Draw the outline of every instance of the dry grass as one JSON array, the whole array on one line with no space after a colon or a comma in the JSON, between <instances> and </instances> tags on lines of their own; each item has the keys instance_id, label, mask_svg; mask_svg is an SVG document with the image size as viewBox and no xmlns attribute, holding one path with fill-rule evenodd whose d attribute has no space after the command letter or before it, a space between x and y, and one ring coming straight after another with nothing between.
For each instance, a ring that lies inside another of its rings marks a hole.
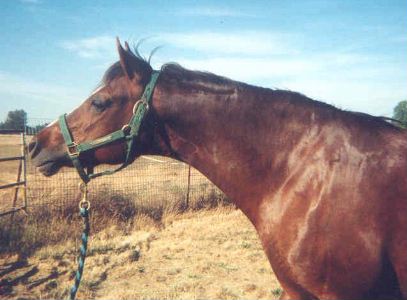
<instances>
[{"instance_id":1,"label":"dry grass","mask_svg":"<svg viewBox=\"0 0 407 300\"><path fill-rule=\"evenodd\" d=\"M78 295L79 299L239 299L275 299L281 291L262 250L254 229L247 219L238 211L230 207L222 207L216 209L185 213L181 215L167 214L163 217L160 226L152 219L142 215L125 231L117 226L111 226L92 236L83 281ZM7 268L15 264L18 258L14 256L3 257L0 261L0 272L6 273L3 277L3 289L9 289L3 295L4 299L29 298L41 299L66 298L75 267L75 250L79 241L66 241L53 246L46 246L39 249L31 256L20 264L16 264L13 271L7 272Z\"/></svg>"},{"instance_id":2,"label":"dry grass","mask_svg":"<svg viewBox=\"0 0 407 300\"><path fill-rule=\"evenodd\" d=\"M29 208L27 216L21 213L0 218L0 253L17 253L21 256L27 256L40 247L47 245L52 245L72 239L72 230L75 232L80 230L77 201L72 201L61 207L45 206L34 206ZM157 226L163 226L163 219L168 215L176 215L188 211L217 207L231 204L221 198L217 198L216 194L209 198L203 198L201 202L197 202L187 207L181 202L170 203L164 202L145 202L138 205L132 198L127 197L104 190L97 197L99 202L92 205L90 221L93 231L98 232L110 226L115 226L122 229L124 233L130 228L134 228L140 220L149 220Z\"/></svg>"}]
</instances>

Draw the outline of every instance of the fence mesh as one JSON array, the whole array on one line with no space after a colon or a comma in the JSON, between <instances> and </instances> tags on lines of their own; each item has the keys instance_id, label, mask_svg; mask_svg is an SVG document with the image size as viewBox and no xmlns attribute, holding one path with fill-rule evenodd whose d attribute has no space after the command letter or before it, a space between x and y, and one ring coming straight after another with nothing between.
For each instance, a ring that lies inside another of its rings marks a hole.
<instances>
[{"instance_id":1,"label":"fence mesh","mask_svg":"<svg viewBox=\"0 0 407 300\"><path fill-rule=\"evenodd\" d=\"M209 197L222 198L222 193L212 183L196 170L181 162L169 158L152 156L142 156L132 164L123 170L115 174L98 178L89 182L89 196L91 201L101 201L107 197L125 197L130 199L140 206L164 205L168 204L186 206L191 204L198 205L200 201ZM51 177L45 177L27 160L27 197L28 207L48 205L63 207L78 199L78 185L81 181L75 169L71 168L63 168L55 175ZM0 155L13 155L20 152L20 137L16 135L0 135L0 144L2 148ZM30 118L27 123L27 143L33 135L51 121L47 119ZM7 173L2 172L2 181L9 181L14 180L18 169L16 163L10 162L7 166ZM111 168L112 166L103 165L95 168L95 172ZM9 203L11 199L2 199L2 207Z\"/></svg>"},{"instance_id":2,"label":"fence mesh","mask_svg":"<svg viewBox=\"0 0 407 300\"><path fill-rule=\"evenodd\" d=\"M91 181L89 184L89 194L90 200L96 200L115 196L128 197L134 200L139 205L156 203L160 204L181 202L188 206L187 199L191 202L195 202L214 193L221 193L204 176L194 169L191 169L190 176L190 184L188 187L189 166L183 163L172 160L167 158L157 157L142 156L131 165L120 172L113 175L101 177ZM41 174L30 164L29 164L27 177L28 185L28 201L30 206L47 205L65 206L71 201L77 201L76 196L78 192L78 184L81 180L77 174L75 169L64 168L58 173L52 177L45 177ZM96 172L109 168L111 166L101 166L96 168Z\"/></svg>"}]
</instances>

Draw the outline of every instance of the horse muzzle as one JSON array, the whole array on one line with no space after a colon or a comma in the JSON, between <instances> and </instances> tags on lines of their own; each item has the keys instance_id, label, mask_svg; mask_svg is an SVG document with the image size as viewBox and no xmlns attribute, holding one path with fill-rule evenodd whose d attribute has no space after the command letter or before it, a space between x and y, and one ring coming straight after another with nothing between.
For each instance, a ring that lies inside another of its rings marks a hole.
<instances>
[{"instance_id":1,"label":"horse muzzle","mask_svg":"<svg viewBox=\"0 0 407 300\"><path fill-rule=\"evenodd\" d=\"M47 176L51 176L57 173L61 167L66 166L71 166L71 162L67 153L63 146L64 145L57 146L50 150L48 147L45 147L44 148L36 136L32 138L32 139L28 145L27 151L31 160L33 164L43 175Z\"/></svg>"}]
</instances>

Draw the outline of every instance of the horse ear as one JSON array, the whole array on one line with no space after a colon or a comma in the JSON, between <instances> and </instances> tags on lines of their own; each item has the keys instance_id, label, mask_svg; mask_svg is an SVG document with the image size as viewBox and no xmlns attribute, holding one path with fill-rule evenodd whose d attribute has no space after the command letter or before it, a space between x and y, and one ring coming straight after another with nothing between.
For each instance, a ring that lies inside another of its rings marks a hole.
<instances>
[{"instance_id":1,"label":"horse ear","mask_svg":"<svg viewBox=\"0 0 407 300\"><path fill-rule=\"evenodd\" d=\"M131 51L129 45L127 41L125 41L125 47L126 51Z\"/></svg>"},{"instance_id":2,"label":"horse ear","mask_svg":"<svg viewBox=\"0 0 407 300\"><path fill-rule=\"evenodd\" d=\"M125 44L126 49L123 48L118 37L116 39L117 47L120 59L120 63L127 77L131 80L135 79L138 81L144 81L148 77L152 70L150 65L142 59L135 56L131 51L127 42Z\"/></svg>"},{"instance_id":3,"label":"horse ear","mask_svg":"<svg viewBox=\"0 0 407 300\"><path fill-rule=\"evenodd\" d=\"M118 37L116 37L116 41L118 53L119 53L120 61L122 68L126 74L126 75L129 79L133 79L134 75L134 73L132 69L131 68L131 62L130 64L131 57L128 52L122 46Z\"/></svg>"}]
</instances>

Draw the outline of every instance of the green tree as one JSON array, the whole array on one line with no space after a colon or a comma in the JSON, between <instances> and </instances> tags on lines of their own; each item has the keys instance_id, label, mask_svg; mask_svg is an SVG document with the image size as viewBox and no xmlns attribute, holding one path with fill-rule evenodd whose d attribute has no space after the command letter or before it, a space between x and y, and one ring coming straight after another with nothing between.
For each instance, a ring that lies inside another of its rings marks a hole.
<instances>
[{"instance_id":1,"label":"green tree","mask_svg":"<svg viewBox=\"0 0 407 300\"><path fill-rule=\"evenodd\" d=\"M5 122L0 123L0 128L3 129L24 129L25 120L27 115L25 111L21 109L22 110L19 110L9 111L6 119Z\"/></svg>"},{"instance_id":2,"label":"green tree","mask_svg":"<svg viewBox=\"0 0 407 300\"><path fill-rule=\"evenodd\" d=\"M405 101L400 101L396 106L393 111L393 118L401 122L403 123L398 125L406 128L407 126L407 100L403 100Z\"/></svg>"}]
</instances>

